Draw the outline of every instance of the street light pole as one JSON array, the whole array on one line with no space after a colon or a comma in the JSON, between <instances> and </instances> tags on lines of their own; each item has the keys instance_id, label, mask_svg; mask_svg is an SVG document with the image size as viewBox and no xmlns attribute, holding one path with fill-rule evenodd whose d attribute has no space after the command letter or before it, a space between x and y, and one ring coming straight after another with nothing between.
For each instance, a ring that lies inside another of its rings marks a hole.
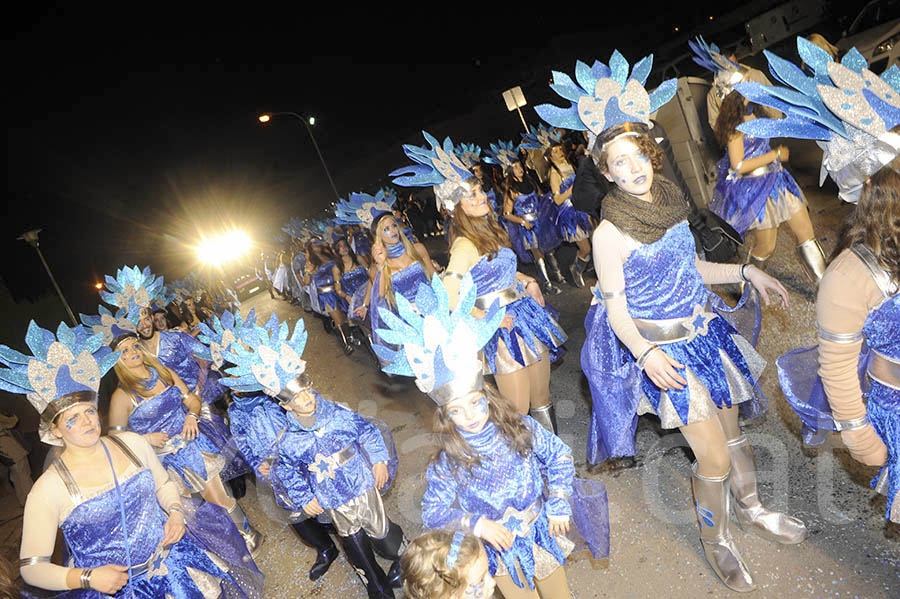
<instances>
[{"instance_id":1,"label":"street light pole","mask_svg":"<svg viewBox=\"0 0 900 599\"><path fill-rule=\"evenodd\" d=\"M337 201L340 201L340 197L328 168L310 126L315 120L311 117L308 119L295 112L285 111L261 115L258 119L261 123L265 123L269 121L272 116L290 116L296 118L305 126L327 176Z\"/></svg>"},{"instance_id":2,"label":"street light pole","mask_svg":"<svg viewBox=\"0 0 900 599\"><path fill-rule=\"evenodd\" d=\"M49 266L44 257L40 249L38 235L42 229L35 229L22 234L18 239L22 240L35 249L54 287L60 299L74 326L79 325L60 288L51 271Z\"/></svg>"}]
</instances>

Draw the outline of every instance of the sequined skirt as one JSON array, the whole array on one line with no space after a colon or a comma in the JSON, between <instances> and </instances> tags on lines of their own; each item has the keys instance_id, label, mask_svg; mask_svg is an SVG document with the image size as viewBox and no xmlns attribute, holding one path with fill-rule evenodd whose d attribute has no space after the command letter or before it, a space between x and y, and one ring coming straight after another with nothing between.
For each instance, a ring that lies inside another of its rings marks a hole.
<instances>
[{"instance_id":1,"label":"sequined skirt","mask_svg":"<svg viewBox=\"0 0 900 599\"><path fill-rule=\"evenodd\" d=\"M872 487L888 497L885 517L900 524L900 391L891 388L874 381L870 381L868 391L865 395L868 401L867 406L868 417L874 429L887 448L887 460L878 475L872 482Z\"/></svg>"},{"instance_id":2,"label":"sequined skirt","mask_svg":"<svg viewBox=\"0 0 900 599\"><path fill-rule=\"evenodd\" d=\"M164 467L177 475L173 479L181 489L183 493L199 492L203 490L211 479L219 475L225 466L225 460L211 441L201 432L195 439L182 446L176 451L158 456Z\"/></svg>"},{"instance_id":3,"label":"sequined skirt","mask_svg":"<svg viewBox=\"0 0 900 599\"><path fill-rule=\"evenodd\" d=\"M506 314L513 316L513 326L511 330L500 328L483 348L485 374L509 374L540 361L543 354L549 352L551 362L555 361L563 351L562 347L568 337L546 307L542 307L532 297L527 296L506 305Z\"/></svg>"},{"instance_id":4,"label":"sequined skirt","mask_svg":"<svg viewBox=\"0 0 900 599\"><path fill-rule=\"evenodd\" d=\"M590 216L586 213L575 209L571 203L567 202L559 206L559 209L556 221L560 236L566 241L572 243L588 238L591 233L591 227Z\"/></svg>"},{"instance_id":5,"label":"sequined skirt","mask_svg":"<svg viewBox=\"0 0 900 599\"><path fill-rule=\"evenodd\" d=\"M807 202L801 197L797 196L785 189L781 189L778 200L774 201L770 198L766 201L765 210L763 216L749 226L748 230L777 228L780 224L789 220L798 212L807 206Z\"/></svg>"}]
</instances>

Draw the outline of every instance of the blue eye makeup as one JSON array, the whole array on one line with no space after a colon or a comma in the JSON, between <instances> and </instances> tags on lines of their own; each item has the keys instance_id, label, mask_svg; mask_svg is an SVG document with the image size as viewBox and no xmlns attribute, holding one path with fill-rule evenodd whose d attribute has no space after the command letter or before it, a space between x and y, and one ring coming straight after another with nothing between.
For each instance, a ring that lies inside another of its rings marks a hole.
<instances>
[{"instance_id":1,"label":"blue eye makeup","mask_svg":"<svg viewBox=\"0 0 900 599\"><path fill-rule=\"evenodd\" d=\"M77 421L77 416L73 416L65 420L65 425L68 430L71 430L76 423Z\"/></svg>"}]
</instances>

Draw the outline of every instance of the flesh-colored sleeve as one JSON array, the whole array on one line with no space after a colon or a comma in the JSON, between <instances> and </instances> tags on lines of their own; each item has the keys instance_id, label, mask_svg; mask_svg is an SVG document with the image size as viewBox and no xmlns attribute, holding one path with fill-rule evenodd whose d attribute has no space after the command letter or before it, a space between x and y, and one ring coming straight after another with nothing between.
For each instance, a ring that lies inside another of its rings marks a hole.
<instances>
[{"instance_id":1,"label":"flesh-colored sleeve","mask_svg":"<svg viewBox=\"0 0 900 599\"><path fill-rule=\"evenodd\" d=\"M177 486L171 479L159 460L152 447L142 436L132 433L123 433L118 437L125 442L143 464L149 468L154 478L156 489L156 496L161 507L168 513L171 507L181 504L181 498Z\"/></svg>"},{"instance_id":2,"label":"flesh-colored sleeve","mask_svg":"<svg viewBox=\"0 0 900 599\"><path fill-rule=\"evenodd\" d=\"M459 287L462 276L467 272L479 261L480 257L474 244L465 237L456 237L450 249L450 255L448 265L443 278L443 282L448 295L450 309L455 308L458 298Z\"/></svg>"},{"instance_id":3,"label":"flesh-colored sleeve","mask_svg":"<svg viewBox=\"0 0 900 599\"><path fill-rule=\"evenodd\" d=\"M37 558L49 558L53 555L59 524L59 519L64 507L63 503L69 501L69 495L52 466L40 478L33 487L27 498L24 510L22 538L20 549L20 559ZM36 587L54 591L69 589L66 580L69 568L44 561L22 566L20 570L23 580L27 583Z\"/></svg>"},{"instance_id":4,"label":"flesh-colored sleeve","mask_svg":"<svg viewBox=\"0 0 900 599\"><path fill-rule=\"evenodd\" d=\"M714 263L701 260L697 256L695 263L705 285L737 283L742 281L740 274L741 264Z\"/></svg>"},{"instance_id":5,"label":"flesh-colored sleeve","mask_svg":"<svg viewBox=\"0 0 900 599\"><path fill-rule=\"evenodd\" d=\"M609 299L604 299L611 328L619 339L636 358L653 345L641 335L628 312L627 299L624 293L625 283L623 266L629 252L623 235L609 221L602 221L594 232L592 242L594 263L598 276L598 283L602 293L613 295Z\"/></svg>"},{"instance_id":6,"label":"flesh-colored sleeve","mask_svg":"<svg viewBox=\"0 0 900 599\"><path fill-rule=\"evenodd\" d=\"M846 249L831 264L819 285L817 301L817 318L820 331L819 340L819 374L835 419L845 421L855 420L867 415L866 407L863 401L857 366L862 339L849 343L839 343L822 338L822 332L847 335L860 334L869 312L882 301L883 297L865 266L855 254ZM857 431L847 431L841 435L854 454L865 455L880 443L871 426Z\"/></svg>"}]
</instances>

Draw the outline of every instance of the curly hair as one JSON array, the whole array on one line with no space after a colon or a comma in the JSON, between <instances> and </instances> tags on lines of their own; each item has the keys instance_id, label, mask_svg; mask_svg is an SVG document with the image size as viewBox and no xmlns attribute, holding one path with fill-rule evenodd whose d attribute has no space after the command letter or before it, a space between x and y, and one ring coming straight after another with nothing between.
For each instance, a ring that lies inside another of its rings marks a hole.
<instances>
[{"instance_id":1,"label":"curly hair","mask_svg":"<svg viewBox=\"0 0 900 599\"><path fill-rule=\"evenodd\" d=\"M440 447L431 458L432 464L444 456L454 474L460 474L464 471L471 475L472 469L482 464L482 458L491 456L482 456L473 450L451 420L446 406L441 406L435 411L434 422L434 431L437 435ZM488 403L488 420L494 424L504 438L508 447L524 458L532 453L532 434L519 415L506 399L502 397L493 385L485 382L484 393Z\"/></svg>"},{"instance_id":2,"label":"curly hair","mask_svg":"<svg viewBox=\"0 0 900 599\"><path fill-rule=\"evenodd\" d=\"M744 122L744 117L747 113L747 109L758 118L764 118L768 116L762 106L754 103L744 104L745 99L738 91L734 90L723 100L714 128L714 136L721 147L727 147L730 137L735 134L738 126Z\"/></svg>"},{"instance_id":3,"label":"curly hair","mask_svg":"<svg viewBox=\"0 0 900 599\"><path fill-rule=\"evenodd\" d=\"M454 209L453 218L450 223L450 242L461 236L471 241L480 255L488 255L492 260L501 247L510 247L511 243L508 234L497 222L492 209L483 217L472 217L466 214L461 205L457 204ZM475 180L469 180L469 184L480 184Z\"/></svg>"},{"instance_id":4,"label":"curly hair","mask_svg":"<svg viewBox=\"0 0 900 599\"><path fill-rule=\"evenodd\" d=\"M894 281L900 281L900 171L900 157L883 167L864 184L859 203L844 225L834 256L857 243L862 243L869 248Z\"/></svg>"},{"instance_id":5,"label":"curly hair","mask_svg":"<svg viewBox=\"0 0 900 599\"><path fill-rule=\"evenodd\" d=\"M663 165L664 155L662 150L654 139L649 134L641 133L627 138L638 148L639 152L649 158L654 171L660 171ZM598 159L598 167L603 174L609 174L607 163L608 157L608 149L611 144L607 143L600 152Z\"/></svg>"},{"instance_id":6,"label":"curly hair","mask_svg":"<svg viewBox=\"0 0 900 599\"><path fill-rule=\"evenodd\" d=\"M481 542L474 536L467 534L461 542L456 562L453 568L447 568L447 558L452 542L453 532L438 529L425 532L412 540L404 551L401 558L401 568L404 594L411 599L455 599L466 587L466 570L471 567L483 552Z\"/></svg>"}]
</instances>

